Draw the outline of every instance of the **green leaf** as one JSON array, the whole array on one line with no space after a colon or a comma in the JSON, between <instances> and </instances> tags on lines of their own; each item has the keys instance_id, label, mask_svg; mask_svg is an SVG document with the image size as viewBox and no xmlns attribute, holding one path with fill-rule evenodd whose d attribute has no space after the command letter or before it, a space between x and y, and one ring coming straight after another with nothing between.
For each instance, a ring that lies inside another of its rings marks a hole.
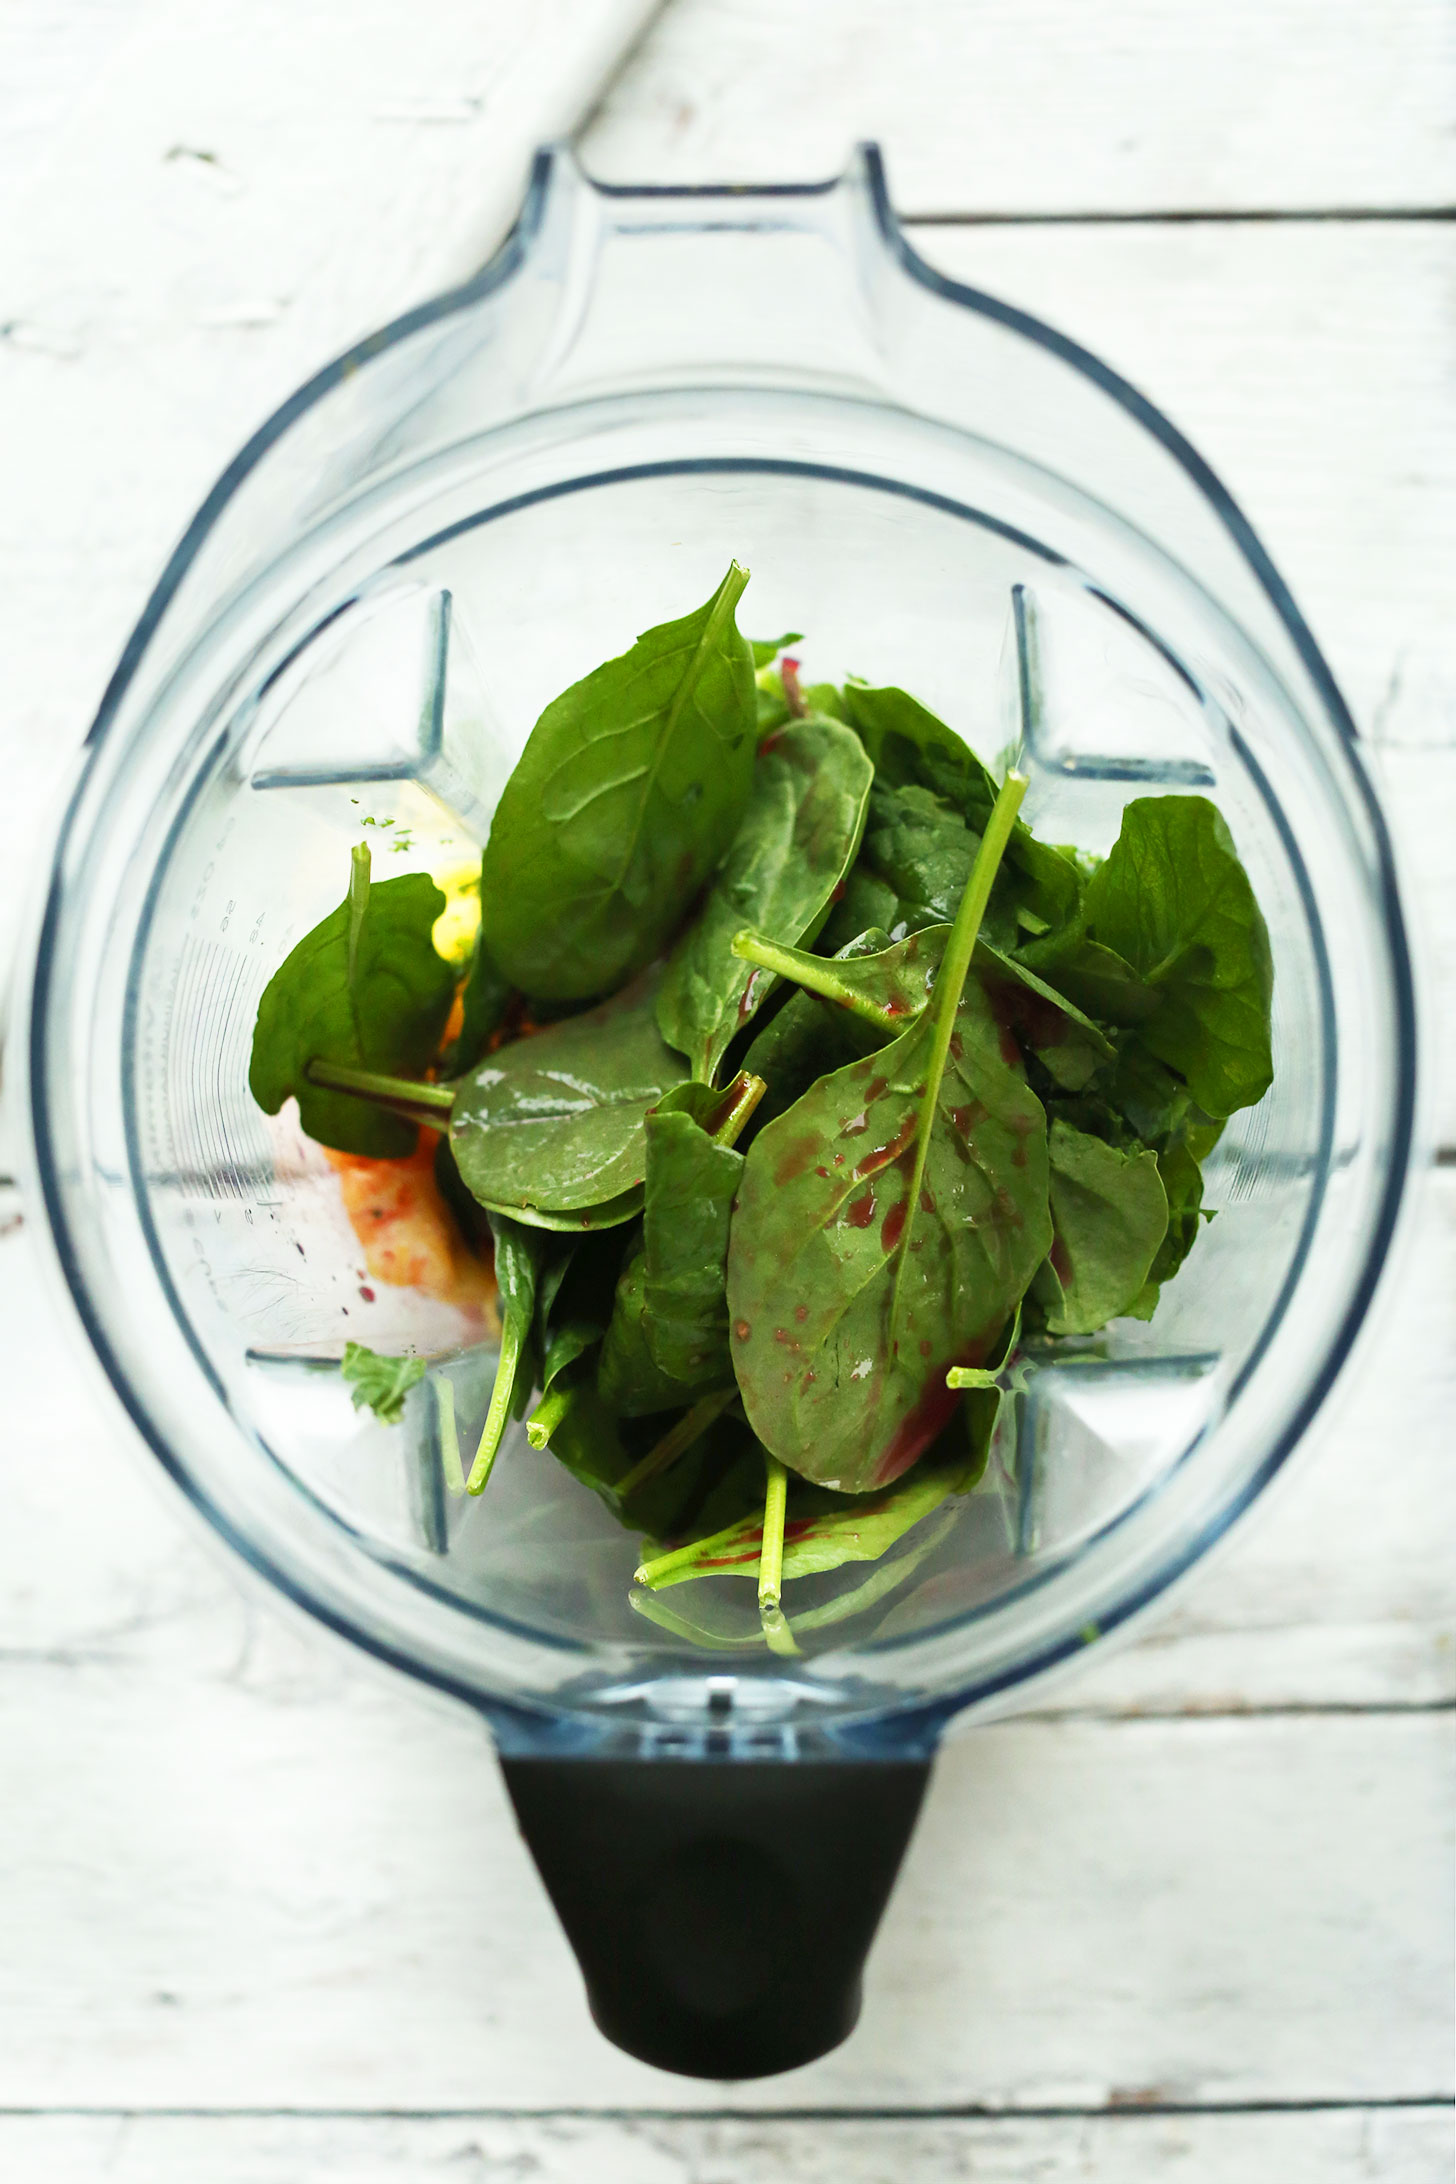
<instances>
[{"instance_id":1,"label":"green leaf","mask_svg":"<svg viewBox=\"0 0 1456 2184\"><path fill-rule=\"evenodd\" d=\"M730 953L731 936L745 923L754 923L779 941L794 942L815 930L858 850L873 772L854 734L836 721L807 719L787 725L757 761L750 799L740 829L711 884L701 912L671 956L658 997L656 1018L666 1041L688 1057L694 1076L711 1084L730 1040L752 1015L771 982Z\"/></svg>"},{"instance_id":2,"label":"green leaf","mask_svg":"<svg viewBox=\"0 0 1456 2184\"><path fill-rule=\"evenodd\" d=\"M249 1073L251 1094L265 1112L275 1114L290 1095L297 1097L302 1128L314 1140L338 1150L375 1158L403 1158L416 1149L418 1125L360 1099L309 1081L309 1064L319 1061L400 1077L421 1075L432 1062L454 995L454 973L432 946L431 929L445 907L445 897L425 874L411 873L370 886L368 850L357 851L350 896L296 945L267 984L258 1006Z\"/></svg>"},{"instance_id":3,"label":"green leaf","mask_svg":"<svg viewBox=\"0 0 1456 2184\"><path fill-rule=\"evenodd\" d=\"M994 806L998 786L992 774L957 733L904 690L891 686L875 688L856 677L849 677L842 690L843 716L855 729L875 767L876 779L892 789L915 785L932 791L980 829Z\"/></svg>"},{"instance_id":4,"label":"green leaf","mask_svg":"<svg viewBox=\"0 0 1456 2184\"><path fill-rule=\"evenodd\" d=\"M725 1108L725 1096L695 1086L689 1103L684 1086L647 1120L647 1170L643 1237L624 1265L601 1355L597 1385L607 1405L622 1416L641 1416L688 1403L709 1390L733 1383L728 1344L725 1269L732 1204L743 1171L743 1157L708 1131L721 1114L718 1136L736 1135L746 1117L742 1098Z\"/></svg>"},{"instance_id":5,"label":"green leaf","mask_svg":"<svg viewBox=\"0 0 1456 2184\"><path fill-rule=\"evenodd\" d=\"M612 992L657 956L737 831L750 790L757 736L752 655L732 616L748 574L734 563L712 599L695 613L645 632L628 653L603 665L550 704L536 725L496 809L483 862L483 937L502 974L523 991L551 999L586 998Z\"/></svg>"},{"instance_id":6,"label":"green leaf","mask_svg":"<svg viewBox=\"0 0 1456 2184\"><path fill-rule=\"evenodd\" d=\"M802 1475L848 1491L887 1483L914 1462L945 1423L955 1403L943 1383L950 1365L983 1363L1050 1244L1044 1113L1016 1068L1001 1057L999 1030L980 985L971 981L961 1000L929 1140L920 1212L894 1331L891 1323L923 1089L931 1066L934 1020L928 1013L896 1042L818 1082L789 1112L760 1132L748 1154L730 1242L728 1296L735 1366L750 1422L765 1445Z\"/></svg>"},{"instance_id":7,"label":"green leaf","mask_svg":"<svg viewBox=\"0 0 1456 2184\"><path fill-rule=\"evenodd\" d=\"M552 1261L564 1248L541 1230L529 1228L498 1214L490 1217L494 1243L494 1263L502 1330L496 1378L485 1424L467 1481L467 1492L479 1494L487 1483L506 1423L523 1409L533 1386L538 1361L534 1337L538 1287Z\"/></svg>"},{"instance_id":8,"label":"green leaf","mask_svg":"<svg viewBox=\"0 0 1456 2184\"><path fill-rule=\"evenodd\" d=\"M460 1032L441 1053L441 1072L448 1079L459 1077L485 1057L492 1037L504 1019L514 991L493 962L482 936L477 935L462 995L462 1022Z\"/></svg>"},{"instance_id":9,"label":"green leaf","mask_svg":"<svg viewBox=\"0 0 1456 2184\"><path fill-rule=\"evenodd\" d=\"M1133 1317L1150 1320L1156 1308L1162 1286L1173 1278L1190 1252L1204 1220L1213 1217L1202 1212L1203 1180L1198 1160L1185 1142L1177 1142L1157 1153L1158 1166L1168 1205L1167 1229L1150 1268L1146 1284L1126 1310Z\"/></svg>"},{"instance_id":10,"label":"green leaf","mask_svg":"<svg viewBox=\"0 0 1456 2184\"><path fill-rule=\"evenodd\" d=\"M838 1499L838 1505L795 1516L792 1485L789 1514L784 1529L782 1581L822 1574L853 1562L876 1561L952 1494L965 1489L966 1469L921 1466L912 1477L875 1494ZM692 1544L643 1561L634 1581L655 1592L699 1577L740 1576L758 1580L764 1527L761 1510Z\"/></svg>"},{"instance_id":11,"label":"green leaf","mask_svg":"<svg viewBox=\"0 0 1456 2184\"><path fill-rule=\"evenodd\" d=\"M463 1181L480 1202L538 1226L566 1215L566 1226L602 1225L631 1217L645 1175L647 1114L683 1075L682 1063L663 1042L655 1017L656 981L649 975L607 1002L503 1048L478 1066L457 1092L450 1122L450 1141Z\"/></svg>"},{"instance_id":12,"label":"green leaf","mask_svg":"<svg viewBox=\"0 0 1456 2184\"><path fill-rule=\"evenodd\" d=\"M1211 801L1194 795L1136 799L1126 807L1118 840L1086 890L1086 919L1090 936L1119 953L1156 994L1155 1007L1137 1033L1143 1046L1182 1075L1195 1101L1212 1117L1221 1118L1260 1099L1273 1079L1270 1028L1272 965L1267 929L1223 818Z\"/></svg>"},{"instance_id":13,"label":"green leaf","mask_svg":"<svg viewBox=\"0 0 1456 2184\"><path fill-rule=\"evenodd\" d=\"M889 929L898 919L898 898L895 889L860 862L852 869L813 944L816 954L827 957L839 955L862 934L871 929L882 931L888 943Z\"/></svg>"},{"instance_id":14,"label":"green leaf","mask_svg":"<svg viewBox=\"0 0 1456 2184\"><path fill-rule=\"evenodd\" d=\"M966 978L987 897L1025 782L1013 774L1002 790L947 945L934 1002L899 1040L813 1086L796 1107L758 1135L747 1158L730 1244L728 1287L735 1367L749 1422L768 1451L802 1475L845 1492L886 1486L923 1454L955 1408L944 1378L951 1365L984 1363L1050 1244L1044 1110L1001 1047L1001 1033L980 984Z\"/></svg>"},{"instance_id":15,"label":"green leaf","mask_svg":"<svg viewBox=\"0 0 1456 2184\"><path fill-rule=\"evenodd\" d=\"M851 956L829 963L815 953L781 947L755 930L735 935L733 948L746 959L795 981L830 1007L840 1009L884 1040L897 1035L927 1005L953 928L943 924L923 928L876 953L857 948ZM1015 1036L1022 1051L1035 1053L1058 1085L1078 1091L1115 1052L1105 1034L1073 1004L1014 959L978 941L973 956L974 971L988 990L999 1024Z\"/></svg>"},{"instance_id":16,"label":"green leaf","mask_svg":"<svg viewBox=\"0 0 1456 2184\"><path fill-rule=\"evenodd\" d=\"M1038 1273L1034 1293L1046 1312L1047 1330L1054 1335L1089 1335L1132 1307L1141 1294L1168 1228L1169 1208L1154 1152L1125 1153L1056 1119L1048 1132L1049 1192L1054 1234L1047 1263Z\"/></svg>"},{"instance_id":17,"label":"green leaf","mask_svg":"<svg viewBox=\"0 0 1456 2184\"><path fill-rule=\"evenodd\" d=\"M894 917L886 922L892 932L949 922L964 891L974 862L978 841L955 810L929 789L915 784L887 789L877 781L871 795L861 858L862 866L894 892ZM1010 941L1015 936L1008 923L1003 937Z\"/></svg>"},{"instance_id":18,"label":"green leaf","mask_svg":"<svg viewBox=\"0 0 1456 2184\"><path fill-rule=\"evenodd\" d=\"M1157 994L1120 955L1110 948L1090 940L1078 924L1023 945L1018 952L1019 960L1037 973L1058 992L1071 1000L1088 1016L1120 1028L1134 1028L1145 1022L1157 1007Z\"/></svg>"},{"instance_id":19,"label":"green leaf","mask_svg":"<svg viewBox=\"0 0 1456 2184\"><path fill-rule=\"evenodd\" d=\"M352 1402L356 1409L370 1408L382 1424L393 1425L401 1422L405 1396L427 1373L426 1361L419 1357L382 1355L363 1345L350 1341L346 1343L340 1370L345 1381L351 1383Z\"/></svg>"},{"instance_id":20,"label":"green leaf","mask_svg":"<svg viewBox=\"0 0 1456 2184\"><path fill-rule=\"evenodd\" d=\"M755 1118L760 1129L791 1107L816 1081L858 1057L864 1046L845 1013L804 990L791 993L756 1036L745 1054L744 1067L768 1086ZM881 952L889 940L885 932L870 929L848 942L833 960L839 963L861 953Z\"/></svg>"},{"instance_id":21,"label":"green leaf","mask_svg":"<svg viewBox=\"0 0 1456 2184\"><path fill-rule=\"evenodd\" d=\"M877 781L887 788L930 791L979 835L987 823L999 790L994 775L954 730L905 691L894 687L873 688L850 677L842 694L845 718L855 727L875 765ZM1074 918L1082 888L1076 864L1067 853L1037 839L1019 820L1011 835L993 899L992 930L1008 943L1023 929L1044 931ZM919 886L936 885L944 906L937 914L948 918L963 881L945 899L942 860L950 846L943 841L919 872ZM900 890L908 906L916 900L916 870L903 843L895 853L908 885ZM897 920L876 920L893 927Z\"/></svg>"},{"instance_id":22,"label":"green leaf","mask_svg":"<svg viewBox=\"0 0 1456 2184\"><path fill-rule=\"evenodd\" d=\"M758 670L769 668L788 647L802 641L803 633L790 631L772 641L758 640L748 640L754 668Z\"/></svg>"}]
</instances>

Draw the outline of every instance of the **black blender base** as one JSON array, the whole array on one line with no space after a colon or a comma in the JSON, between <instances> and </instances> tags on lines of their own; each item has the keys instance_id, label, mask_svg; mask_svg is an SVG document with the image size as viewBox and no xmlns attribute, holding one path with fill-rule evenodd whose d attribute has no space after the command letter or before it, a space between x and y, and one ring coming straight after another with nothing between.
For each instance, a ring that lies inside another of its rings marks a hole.
<instances>
[{"instance_id":1,"label":"black blender base","mask_svg":"<svg viewBox=\"0 0 1456 2184\"><path fill-rule=\"evenodd\" d=\"M862 1969L923 1797L930 1762L557 1759L503 1760L501 1765L517 1818L583 1972L593 2017L604 2034L627 2053L665 2070L707 2079L747 2079L783 2072L814 2060L844 2040L859 2016Z\"/></svg>"}]
</instances>

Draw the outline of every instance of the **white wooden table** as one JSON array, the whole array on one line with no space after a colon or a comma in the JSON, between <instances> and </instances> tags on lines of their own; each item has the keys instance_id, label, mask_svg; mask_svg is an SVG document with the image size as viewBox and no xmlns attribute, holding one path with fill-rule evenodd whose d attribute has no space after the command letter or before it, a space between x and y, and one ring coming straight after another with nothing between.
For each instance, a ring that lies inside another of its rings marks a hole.
<instances>
[{"instance_id":1,"label":"white wooden table","mask_svg":"<svg viewBox=\"0 0 1456 2184\"><path fill-rule=\"evenodd\" d=\"M0 1460L0 2176L9 2184L374 2184L423 2176L672 2184L974 2178L1136 2184L1438 2184L1451 2170L1452 1461L1455 1174L1437 1166L1379 1325L1274 1502L1139 1645L1090 1670L1049 1712L968 1735L947 1749L875 1958L863 2025L839 2053L792 2077L726 2092L639 2068L599 2041L477 1728L250 1596L186 1528L62 1347L23 1235L0 1246L7 1410ZM879 136L920 247L939 263L1044 314L1114 361L1183 424L1243 501L1299 595L1369 737L1404 845L1427 948L1435 1035L1432 1140L1456 1146L1456 626L1456 224L1456 5L1438 0L669 0L584 134L587 163L607 176L662 179L824 174L857 135ZM18 913L26 851L168 542L247 428L327 353L455 271L498 225L530 132L575 121L648 3L371 0L0 0L0 725L9 818L0 941Z\"/></svg>"}]
</instances>

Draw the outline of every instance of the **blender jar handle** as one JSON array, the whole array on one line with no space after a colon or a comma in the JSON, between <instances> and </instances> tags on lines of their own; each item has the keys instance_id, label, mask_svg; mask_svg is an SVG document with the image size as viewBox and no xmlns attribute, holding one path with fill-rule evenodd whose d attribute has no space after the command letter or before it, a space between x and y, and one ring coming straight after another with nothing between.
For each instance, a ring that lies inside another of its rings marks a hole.
<instances>
[{"instance_id":1,"label":"blender jar handle","mask_svg":"<svg viewBox=\"0 0 1456 2184\"><path fill-rule=\"evenodd\" d=\"M809 2062L841 2043L858 2020L862 1969L920 1807L930 1760L795 1760L502 1757L503 1774L521 1828L581 1968L592 2014L602 2032L627 2053L663 2069L711 2080L772 2075Z\"/></svg>"}]
</instances>

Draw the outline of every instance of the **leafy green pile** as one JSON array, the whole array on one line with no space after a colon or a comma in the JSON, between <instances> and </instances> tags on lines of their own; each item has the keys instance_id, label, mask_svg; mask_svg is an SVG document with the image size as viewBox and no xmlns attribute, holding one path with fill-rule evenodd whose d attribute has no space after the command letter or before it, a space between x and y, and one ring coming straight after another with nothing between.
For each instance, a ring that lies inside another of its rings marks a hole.
<instances>
[{"instance_id":1,"label":"leafy green pile","mask_svg":"<svg viewBox=\"0 0 1456 2184\"><path fill-rule=\"evenodd\" d=\"M878 1557L981 1475L1017 1346L1091 1334L1122 1314L1150 1318L1205 1217L1201 1165L1231 1113L1260 1099L1271 1081L1271 959L1264 922L1221 815L1201 796L1134 799L1105 860L1040 841L1018 817L1024 779L997 780L954 731L899 688L800 686L795 661L739 635L734 610L748 577L736 564L701 610L654 629L546 707L501 798L481 862L481 919L456 1038L440 1048L458 977L430 940L444 898L422 874L370 885L368 850L356 850L348 897L283 963L259 1005L250 1084L269 1113L295 1094L305 1131L329 1146L388 1158L411 1152L421 1123L438 1131L445 1198L492 1235L503 1325L495 1391L465 1487L484 1488L508 1421L531 1407L527 1434L651 1541L633 1598L669 1628L690 1627L647 1597L693 1576L756 1576L767 1642L795 1646L780 1600L787 1581ZM350 1349L355 1398L396 1419L417 1366ZM899 1564L795 1619L799 1630L869 1603Z\"/></svg>"}]
</instances>

